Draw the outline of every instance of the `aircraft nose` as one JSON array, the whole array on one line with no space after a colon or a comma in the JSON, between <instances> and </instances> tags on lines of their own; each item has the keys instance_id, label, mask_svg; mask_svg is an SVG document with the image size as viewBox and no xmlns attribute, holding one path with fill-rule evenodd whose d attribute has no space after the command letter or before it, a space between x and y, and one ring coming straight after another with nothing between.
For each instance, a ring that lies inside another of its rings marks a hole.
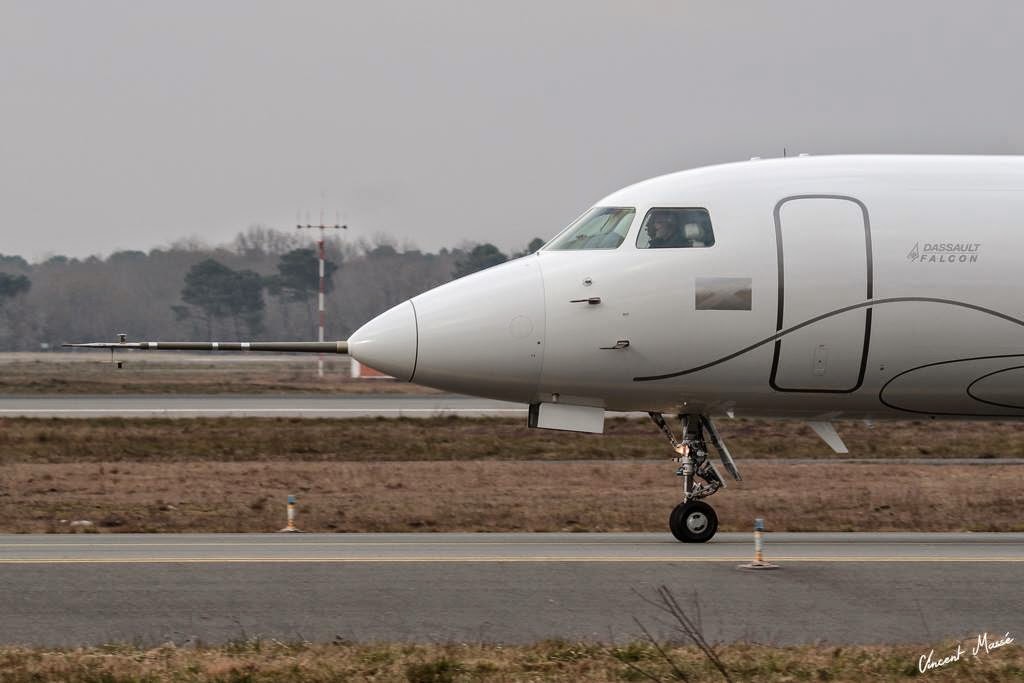
<instances>
[{"instance_id":1,"label":"aircraft nose","mask_svg":"<svg viewBox=\"0 0 1024 683\"><path fill-rule=\"evenodd\" d=\"M358 329L349 339L349 354L360 363L404 381L410 381L415 370L418 347L417 320L415 310L411 301L405 301L374 318Z\"/></svg>"},{"instance_id":2,"label":"aircraft nose","mask_svg":"<svg viewBox=\"0 0 1024 683\"><path fill-rule=\"evenodd\" d=\"M412 382L448 391L526 403L534 401L541 376L546 323L543 278L539 256L533 255L514 260L456 280L412 298L418 327L416 365Z\"/></svg>"}]
</instances>

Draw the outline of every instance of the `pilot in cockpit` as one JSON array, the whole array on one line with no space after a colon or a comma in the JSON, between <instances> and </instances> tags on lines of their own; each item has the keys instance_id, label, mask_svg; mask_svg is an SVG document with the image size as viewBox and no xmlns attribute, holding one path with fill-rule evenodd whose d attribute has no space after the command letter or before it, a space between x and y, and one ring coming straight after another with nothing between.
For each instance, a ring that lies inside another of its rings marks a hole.
<instances>
[{"instance_id":1,"label":"pilot in cockpit","mask_svg":"<svg viewBox=\"0 0 1024 683\"><path fill-rule=\"evenodd\" d=\"M689 245L680 232L676 216L672 212L662 211L652 214L646 227L648 238L648 248L684 247Z\"/></svg>"}]
</instances>

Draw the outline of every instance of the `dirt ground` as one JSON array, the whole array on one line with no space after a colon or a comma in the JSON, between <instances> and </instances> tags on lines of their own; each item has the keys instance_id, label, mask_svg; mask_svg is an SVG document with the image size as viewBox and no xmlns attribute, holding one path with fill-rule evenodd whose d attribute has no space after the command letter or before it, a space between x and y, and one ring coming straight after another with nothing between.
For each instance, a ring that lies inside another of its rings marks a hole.
<instances>
[{"instance_id":1,"label":"dirt ground","mask_svg":"<svg viewBox=\"0 0 1024 683\"><path fill-rule=\"evenodd\" d=\"M298 496L297 521L302 530L326 532L479 531L665 531L669 511L678 501L679 484L671 462L518 462L481 460L395 463L304 461L142 463L12 463L0 468L0 533L57 533L81 530L108 532L267 532L284 526L287 494ZM744 465L744 482L734 482L712 498L723 530L749 530L755 517L764 517L771 531L1024 531L1020 508L1021 467L993 465L956 470L935 465L886 465L883 471L869 464L784 464L755 460ZM71 522L90 521L84 528Z\"/></svg>"}]
</instances>

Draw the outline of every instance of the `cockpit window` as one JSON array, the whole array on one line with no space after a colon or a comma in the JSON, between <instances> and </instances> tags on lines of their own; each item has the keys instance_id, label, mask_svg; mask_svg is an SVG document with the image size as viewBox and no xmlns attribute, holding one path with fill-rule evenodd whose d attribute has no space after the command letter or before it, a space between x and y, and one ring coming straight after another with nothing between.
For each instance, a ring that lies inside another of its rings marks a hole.
<instances>
[{"instance_id":1,"label":"cockpit window","mask_svg":"<svg viewBox=\"0 0 1024 683\"><path fill-rule=\"evenodd\" d=\"M619 207L594 207L566 229L550 243L545 246L545 250L574 250L615 249L623 242L635 215L635 209Z\"/></svg>"},{"instance_id":2,"label":"cockpit window","mask_svg":"<svg viewBox=\"0 0 1024 683\"><path fill-rule=\"evenodd\" d=\"M641 248L695 248L712 246L715 240L708 210L701 208L653 208L647 214L637 236L636 247Z\"/></svg>"}]
</instances>

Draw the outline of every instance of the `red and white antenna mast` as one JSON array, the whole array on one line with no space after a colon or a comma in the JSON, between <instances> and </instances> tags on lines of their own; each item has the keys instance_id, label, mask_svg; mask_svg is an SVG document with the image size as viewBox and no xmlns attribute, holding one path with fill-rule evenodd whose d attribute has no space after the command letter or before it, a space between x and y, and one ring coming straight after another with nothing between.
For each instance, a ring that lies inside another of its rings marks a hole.
<instances>
[{"instance_id":1,"label":"red and white antenna mast","mask_svg":"<svg viewBox=\"0 0 1024 683\"><path fill-rule=\"evenodd\" d=\"M309 224L298 224L296 229L317 229L321 232L318 242L318 266L319 284L318 301L319 321L317 341L324 342L325 318L325 231L331 229L342 230L347 229L347 225L342 225L337 221L332 225L324 224L323 209L321 209L319 225ZM318 357L318 377L323 377L323 357L321 353Z\"/></svg>"}]
</instances>

